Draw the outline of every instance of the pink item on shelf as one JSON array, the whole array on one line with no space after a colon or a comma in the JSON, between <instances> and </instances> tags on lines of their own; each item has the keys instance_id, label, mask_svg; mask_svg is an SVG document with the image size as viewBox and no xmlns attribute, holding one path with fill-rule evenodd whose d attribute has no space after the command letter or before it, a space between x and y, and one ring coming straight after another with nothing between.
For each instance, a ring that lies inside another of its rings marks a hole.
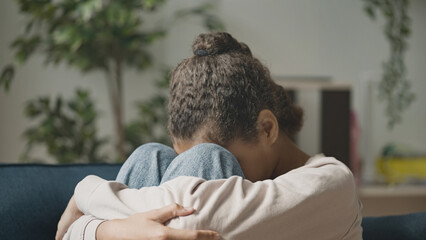
<instances>
[{"instance_id":1,"label":"pink item on shelf","mask_svg":"<svg viewBox=\"0 0 426 240\"><path fill-rule=\"evenodd\" d=\"M359 142L361 134L361 130L359 126L356 113L353 111L351 111L350 118L350 160L349 158L350 163L350 167L352 171L357 184L359 186L360 182L361 172L360 174L361 166L361 161L359 151Z\"/></svg>"}]
</instances>

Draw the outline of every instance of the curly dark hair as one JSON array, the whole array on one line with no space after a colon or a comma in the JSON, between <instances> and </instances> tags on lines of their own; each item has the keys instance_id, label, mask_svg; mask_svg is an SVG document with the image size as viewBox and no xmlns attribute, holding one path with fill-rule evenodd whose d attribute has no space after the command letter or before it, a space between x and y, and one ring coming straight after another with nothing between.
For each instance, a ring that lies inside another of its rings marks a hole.
<instances>
[{"instance_id":1,"label":"curly dark hair","mask_svg":"<svg viewBox=\"0 0 426 240\"><path fill-rule=\"evenodd\" d=\"M233 140L240 139L251 141L255 140L258 133L256 125L259 112L267 108L276 116L281 131L292 137L299 131L302 125L303 110L291 101L284 88L276 84L271 78L269 70L257 59L253 57L249 48L246 44L239 42L226 32L201 34L197 37L192 46L194 56L184 60L172 71L170 86L170 99L168 107L169 117L168 126L172 139L193 140L198 134L220 145L225 146Z\"/></svg>"}]
</instances>

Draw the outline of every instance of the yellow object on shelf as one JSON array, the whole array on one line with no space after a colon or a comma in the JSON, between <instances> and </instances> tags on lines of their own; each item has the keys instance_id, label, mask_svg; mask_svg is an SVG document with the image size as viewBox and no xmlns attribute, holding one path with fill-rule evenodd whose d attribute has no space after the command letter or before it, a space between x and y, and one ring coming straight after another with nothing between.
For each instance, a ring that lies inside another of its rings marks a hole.
<instances>
[{"instance_id":1,"label":"yellow object on shelf","mask_svg":"<svg viewBox=\"0 0 426 240\"><path fill-rule=\"evenodd\" d=\"M426 157L405 157L407 158L399 157L381 157L376 161L378 172L384 176L387 183L392 184L399 183L403 183L409 181L426 181Z\"/></svg>"}]
</instances>

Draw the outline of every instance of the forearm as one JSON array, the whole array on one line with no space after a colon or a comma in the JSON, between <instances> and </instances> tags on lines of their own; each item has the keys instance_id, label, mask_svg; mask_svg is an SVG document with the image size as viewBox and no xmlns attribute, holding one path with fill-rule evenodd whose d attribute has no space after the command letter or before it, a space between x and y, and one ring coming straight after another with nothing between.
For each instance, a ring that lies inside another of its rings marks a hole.
<instances>
[{"instance_id":1,"label":"forearm","mask_svg":"<svg viewBox=\"0 0 426 240\"><path fill-rule=\"evenodd\" d=\"M70 231L71 239L95 240L95 236L97 240L148 240L159 239L170 240L174 239L187 240L201 239L206 240L220 240L220 235L216 232L208 230L199 230L193 231L168 228L164 226L164 223L174 218L186 217L196 211L192 208L184 208L183 206L176 204L171 204L163 208L154 210L147 212L135 214L128 218L124 219L110 220L102 222L95 222L99 220L90 221L92 217L90 216L84 216L89 220L85 222L84 218L79 219ZM77 231L79 230L84 230L81 232Z\"/></svg>"},{"instance_id":2,"label":"forearm","mask_svg":"<svg viewBox=\"0 0 426 240\"><path fill-rule=\"evenodd\" d=\"M105 221L99 224L96 231L96 240L113 240L122 239L126 235L124 234L119 232L121 228L117 227L117 224L121 224L120 222L121 220L116 219L118 220L111 220Z\"/></svg>"},{"instance_id":3,"label":"forearm","mask_svg":"<svg viewBox=\"0 0 426 240\"><path fill-rule=\"evenodd\" d=\"M64 240L98 240L96 237L96 231L99 225L104 222L104 220L98 219L92 216L88 215L83 215L83 216L76 220L68 229L63 239Z\"/></svg>"},{"instance_id":4,"label":"forearm","mask_svg":"<svg viewBox=\"0 0 426 240\"><path fill-rule=\"evenodd\" d=\"M127 188L125 185L115 182L110 182L95 176L88 176L77 185L74 196L76 206L86 215L81 217L71 225L63 239L67 240L82 239L92 240L97 239L122 239L124 234L117 232L117 225L111 229L111 224L117 224L120 219L126 218L134 214L148 211L153 209L162 207L174 201L166 201L163 199L159 201L145 196L151 195L149 188L135 191L132 189L126 189L129 191L120 191ZM114 220L112 221L104 221L106 220Z\"/></svg>"},{"instance_id":5,"label":"forearm","mask_svg":"<svg viewBox=\"0 0 426 240\"><path fill-rule=\"evenodd\" d=\"M168 189L161 186L159 187L148 187L140 189L129 189L123 184L112 181L107 181L96 176L88 176L79 183L75 190L75 198L78 208L85 214L91 215L97 218L109 220L110 219L122 219L137 213L144 212L163 207L172 203L181 203L181 199L174 195Z\"/></svg>"}]
</instances>

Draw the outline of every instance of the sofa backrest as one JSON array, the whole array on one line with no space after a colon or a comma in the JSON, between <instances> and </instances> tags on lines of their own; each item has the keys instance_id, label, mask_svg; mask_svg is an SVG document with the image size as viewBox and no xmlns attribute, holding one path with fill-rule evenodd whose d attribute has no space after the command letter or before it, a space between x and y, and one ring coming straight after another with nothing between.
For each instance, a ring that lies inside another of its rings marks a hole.
<instances>
[{"instance_id":1,"label":"sofa backrest","mask_svg":"<svg viewBox=\"0 0 426 240\"><path fill-rule=\"evenodd\" d=\"M114 180L121 166L118 164L80 164L58 165L30 164L0 164L0 239L54 239L55 236L57 223L69 200L73 193L76 184L86 176L91 174L96 175L109 180Z\"/></svg>"},{"instance_id":2,"label":"sofa backrest","mask_svg":"<svg viewBox=\"0 0 426 240\"><path fill-rule=\"evenodd\" d=\"M364 217L362 222L363 230L363 239L366 240L426 240L426 212L419 212L410 214L393 216L371 217Z\"/></svg>"}]
</instances>

